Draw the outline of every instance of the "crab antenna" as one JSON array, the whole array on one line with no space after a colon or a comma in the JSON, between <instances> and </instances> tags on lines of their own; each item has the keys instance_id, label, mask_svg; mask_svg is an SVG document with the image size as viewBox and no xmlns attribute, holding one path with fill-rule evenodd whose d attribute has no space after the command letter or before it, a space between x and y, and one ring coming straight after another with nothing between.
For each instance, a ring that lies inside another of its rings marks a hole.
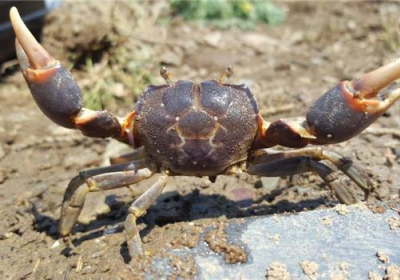
<instances>
[{"instance_id":1,"label":"crab antenna","mask_svg":"<svg viewBox=\"0 0 400 280\"><path fill-rule=\"evenodd\" d=\"M224 70L226 71L222 72L218 80L219 83L224 83L228 81L231 76L232 76L234 72L233 70L233 66L229 66Z\"/></svg>"},{"instance_id":2,"label":"crab antenna","mask_svg":"<svg viewBox=\"0 0 400 280\"><path fill-rule=\"evenodd\" d=\"M165 66L162 66L160 70L160 74L169 86L170 85L171 85L175 83L175 81L172 74L169 72Z\"/></svg>"}]
</instances>

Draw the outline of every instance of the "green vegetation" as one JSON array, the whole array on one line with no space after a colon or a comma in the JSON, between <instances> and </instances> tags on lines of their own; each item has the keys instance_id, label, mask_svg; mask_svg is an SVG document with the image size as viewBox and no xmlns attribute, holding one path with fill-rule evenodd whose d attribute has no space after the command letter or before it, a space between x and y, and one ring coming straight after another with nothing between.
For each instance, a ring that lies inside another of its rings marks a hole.
<instances>
[{"instance_id":1,"label":"green vegetation","mask_svg":"<svg viewBox=\"0 0 400 280\"><path fill-rule=\"evenodd\" d=\"M125 112L134 108L134 103L149 83L154 84L154 71L148 69L153 60L153 46L143 43L136 35L153 26L155 21L150 15L154 9L151 3L126 0L120 1L115 5L110 2L105 4L101 9L97 8L98 4L90 2L81 4L71 3L75 9L87 10L87 5L94 5L93 9L99 16L91 22L80 22L78 30L87 36L80 35L81 40L70 39L69 44L70 48L65 50L69 63L68 68L73 69L74 75L79 84L82 91L85 107L95 110L108 110L116 113L120 111ZM66 28L72 28L69 24Z\"/></svg>"},{"instance_id":2,"label":"green vegetation","mask_svg":"<svg viewBox=\"0 0 400 280\"><path fill-rule=\"evenodd\" d=\"M267 0L259 1L261 0L200 0L196 1L178 0L170 0L171 9L174 16L182 16L184 19L189 20L203 21L212 23L222 27L233 25L241 27L250 27L257 22L263 22L270 25L278 25L284 22L286 14L283 10L274 5L271 1Z\"/></svg>"},{"instance_id":3,"label":"green vegetation","mask_svg":"<svg viewBox=\"0 0 400 280\"><path fill-rule=\"evenodd\" d=\"M131 47L124 43L116 46L107 52L99 63L94 64L91 57L87 57L85 65L82 69L86 72L89 79L85 79L86 83L81 86L84 93L83 97L86 107L95 110L101 110L106 109L114 111L121 107L125 107L132 108L134 101L140 95L147 85L152 83L152 76L150 72L145 69L144 65L147 63L148 59L143 59L138 49L134 54Z\"/></svg>"}]
</instances>

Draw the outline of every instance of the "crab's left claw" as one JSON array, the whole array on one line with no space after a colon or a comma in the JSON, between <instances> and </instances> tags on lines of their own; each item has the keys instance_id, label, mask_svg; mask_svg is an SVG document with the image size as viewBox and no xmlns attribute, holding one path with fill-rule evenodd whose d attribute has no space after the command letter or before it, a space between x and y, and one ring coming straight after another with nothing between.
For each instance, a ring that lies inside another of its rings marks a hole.
<instances>
[{"instance_id":1,"label":"crab's left claw","mask_svg":"<svg viewBox=\"0 0 400 280\"><path fill-rule=\"evenodd\" d=\"M309 144L332 144L345 141L357 135L371 124L392 106L400 97L400 83L395 83L389 86L391 83L400 78L400 59L395 61L364 75L360 78L349 81L343 81L323 94L310 108L307 114L306 118L286 119L277 120L271 123L267 122L259 115L259 132L255 142L255 147L270 147L276 145L280 145L288 147L303 147Z\"/></svg>"},{"instance_id":2,"label":"crab's left claw","mask_svg":"<svg viewBox=\"0 0 400 280\"><path fill-rule=\"evenodd\" d=\"M395 61L364 75L362 78L342 82L321 96L310 108L307 115L307 129L316 139L310 142L314 144L327 144L336 143L348 140L361 132L379 117L392 105L400 98L400 89L399 84L394 84L391 88L383 89L400 77L400 59Z\"/></svg>"}]
</instances>

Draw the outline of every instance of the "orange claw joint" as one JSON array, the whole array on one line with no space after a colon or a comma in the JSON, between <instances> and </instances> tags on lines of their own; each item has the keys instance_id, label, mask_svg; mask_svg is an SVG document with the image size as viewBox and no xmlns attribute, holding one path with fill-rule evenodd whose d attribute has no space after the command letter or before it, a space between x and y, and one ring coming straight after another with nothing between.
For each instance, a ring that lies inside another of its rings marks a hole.
<instances>
[{"instance_id":1,"label":"orange claw joint","mask_svg":"<svg viewBox=\"0 0 400 280\"><path fill-rule=\"evenodd\" d=\"M397 60L351 81L345 81L332 88L318 99L310 108L307 114L307 130L317 138L310 142L314 144L331 144L345 141L353 137L361 132L378 118L394 104L400 97L400 88L398 84L386 89L383 89L400 77L400 60Z\"/></svg>"}]
</instances>

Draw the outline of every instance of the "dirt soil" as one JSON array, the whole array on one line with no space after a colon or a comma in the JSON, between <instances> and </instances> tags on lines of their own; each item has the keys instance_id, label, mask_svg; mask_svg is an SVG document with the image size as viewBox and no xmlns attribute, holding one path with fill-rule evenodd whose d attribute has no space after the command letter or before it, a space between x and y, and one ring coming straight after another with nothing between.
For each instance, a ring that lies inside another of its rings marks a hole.
<instances>
[{"instance_id":1,"label":"dirt soil","mask_svg":"<svg viewBox=\"0 0 400 280\"><path fill-rule=\"evenodd\" d=\"M339 203L315 174L307 174L285 178L261 178L244 174L236 176L220 176L210 187L205 179L184 177L171 178L164 193L139 221L146 257L133 260L130 265L123 229L127 208L134 199L136 190L148 188L156 178L152 178L133 187L88 195L84 210L73 232L73 243L82 251L80 255L72 254L58 237L58 225L63 194L69 181L81 170L108 164L108 156L123 153L125 148L110 140L85 138L78 132L59 128L45 117L34 103L20 73L7 71L0 86L0 217L0 279L139 279L140 272L150 268L152 258L165 255L171 247L192 247L197 245L198 235L211 226L218 228L229 219L330 207ZM166 64L175 77L198 81L219 77L221 71L228 65L235 65L235 74L231 79L231 83L245 83L253 90L265 119L272 120L286 117L305 116L307 109L318 96L341 80L359 76L398 57L400 44L398 15L400 11L400 4L387 2L349 3L322 3L302 1L298 3L284 2L279 5L287 11L287 20L282 26L272 27L260 25L253 30L224 29L188 23L178 19L165 24L156 23L157 12L146 18L146 23L136 22L137 29L130 32L143 49L150 50L150 59L143 67L156 76L161 63ZM355 163L364 167L376 183L377 189L370 201L398 199L400 171L400 101L366 131L350 141L325 148L351 157ZM108 17L113 5L92 9L82 2L63 6L49 15L43 34L43 43L50 52L70 67L77 65L69 61L75 52L85 52L90 44L129 21L137 19L122 8L112 22ZM170 277L194 278L196 270L192 261L177 260L170 265L183 272ZM72 71L78 83L84 85L100 77L74 66ZM122 116L135 108L134 102L129 102L112 112ZM360 191L344 177L350 188L362 198ZM101 55L94 65L102 65ZM213 244L224 249L227 244ZM158 77L154 81L162 84L162 79ZM125 61L128 66L133 61Z\"/></svg>"}]
</instances>

